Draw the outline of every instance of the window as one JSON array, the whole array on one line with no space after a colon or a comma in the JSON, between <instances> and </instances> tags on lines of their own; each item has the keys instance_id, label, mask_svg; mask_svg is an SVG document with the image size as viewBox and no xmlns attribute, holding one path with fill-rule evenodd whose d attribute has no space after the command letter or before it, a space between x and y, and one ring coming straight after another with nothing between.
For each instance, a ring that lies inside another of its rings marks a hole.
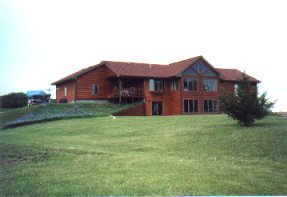
<instances>
[{"instance_id":1,"label":"window","mask_svg":"<svg viewBox=\"0 0 287 197\"><path fill-rule=\"evenodd\" d=\"M154 91L161 92L163 91L163 80L159 79L150 79L149 82L149 87L150 91Z\"/></svg>"},{"instance_id":2,"label":"window","mask_svg":"<svg viewBox=\"0 0 287 197\"><path fill-rule=\"evenodd\" d=\"M204 112L217 112L217 101L215 100L204 100Z\"/></svg>"},{"instance_id":3,"label":"window","mask_svg":"<svg viewBox=\"0 0 287 197\"><path fill-rule=\"evenodd\" d=\"M203 79L203 85L204 91L209 92L216 92L217 90L217 80L215 79Z\"/></svg>"},{"instance_id":4,"label":"window","mask_svg":"<svg viewBox=\"0 0 287 197\"><path fill-rule=\"evenodd\" d=\"M152 115L163 115L163 102L161 101L152 101Z\"/></svg>"},{"instance_id":5,"label":"window","mask_svg":"<svg viewBox=\"0 0 287 197\"><path fill-rule=\"evenodd\" d=\"M234 94L237 95L238 93L239 88L239 84L237 83L235 83L234 86Z\"/></svg>"},{"instance_id":6,"label":"window","mask_svg":"<svg viewBox=\"0 0 287 197\"><path fill-rule=\"evenodd\" d=\"M99 93L99 89L97 84L93 84L92 87L92 94L94 95L98 95Z\"/></svg>"},{"instance_id":7,"label":"window","mask_svg":"<svg viewBox=\"0 0 287 197\"><path fill-rule=\"evenodd\" d=\"M67 94L67 87L65 85L64 90L64 95L66 98Z\"/></svg>"},{"instance_id":8,"label":"window","mask_svg":"<svg viewBox=\"0 0 287 197\"><path fill-rule=\"evenodd\" d=\"M177 80L171 80L170 83L170 90L172 91L176 91L177 90L178 82Z\"/></svg>"},{"instance_id":9,"label":"window","mask_svg":"<svg viewBox=\"0 0 287 197\"><path fill-rule=\"evenodd\" d=\"M198 112L198 100L184 100L184 112L187 113Z\"/></svg>"},{"instance_id":10,"label":"window","mask_svg":"<svg viewBox=\"0 0 287 197\"><path fill-rule=\"evenodd\" d=\"M196 91L197 89L197 79L193 78L185 78L184 81L184 91Z\"/></svg>"},{"instance_id":11,"label":"window","mask_svg":"<svg viewBox=\"0 0 287 197\"><path fill-rule=\"evenodd\" d=\"M211 71L213 70L208 69L204 71L206 72L203 73L203 76L216 76L215 72Z\"/></svg>"}]
</instances>

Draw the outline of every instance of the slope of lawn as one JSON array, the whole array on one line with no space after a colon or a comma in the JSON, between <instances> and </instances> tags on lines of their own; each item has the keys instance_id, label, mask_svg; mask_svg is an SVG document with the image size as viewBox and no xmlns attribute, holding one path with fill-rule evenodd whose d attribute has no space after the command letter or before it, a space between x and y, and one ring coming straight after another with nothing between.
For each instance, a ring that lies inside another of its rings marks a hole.
<instances>
[{"instance_id":1,"label":"slope of lawn","mask_svg":"<svg viewBox=\"0 0 287 197\"><path fill-rule=\"evenodd\" d=\"M240 127L232 120L223 115L199 115L197 116L141 117L102 117L62 120L37 124L2 130L0 134L0 194L4 196L53 196L128 195L287 195L287 119L279 116L270 116L263 120L256 122L256 126L248 128Z\"/></svg>"},{"instance_id":2,"label":"slope of lawn","mask_svg":"<svg viewBox=\"0 0 287 197\"><path fill-rule=\"evenodd\" d=\"M70 103L66 104L45 104L26 107L15 109L8 109L10 110L1 109L0 118L0 128L8 128L20 126L34 123L45 122L54 120L74 118L93 117L98 117L107 116L125 109L135 106L137 104L131 105L118 105L107 103L103 104L95 103Z\"/></svg>"}]
</instances>

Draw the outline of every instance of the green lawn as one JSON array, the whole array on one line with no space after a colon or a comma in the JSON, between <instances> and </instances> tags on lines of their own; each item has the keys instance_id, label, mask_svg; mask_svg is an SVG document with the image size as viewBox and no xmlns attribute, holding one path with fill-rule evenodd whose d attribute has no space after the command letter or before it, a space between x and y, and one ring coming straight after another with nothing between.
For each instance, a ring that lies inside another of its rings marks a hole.
<instances>
[{"instance_id":1,"label":"green lawn","mask_svg":"<svg viewBox=\"0 0 287 197\"><path fill-rule=\"evenodd\" d=\"M114 119L110 117L103 117L61 120L3 130L0 133L0 195L9 196L62 196L73 195L77 196L100 195L287 195L287 121L281 116L270 116L263 120L256 122L255 126L248 128L240 127L232 120L223 115L198 115L195 116L139 117L118 117Z\"/></svg>"}]
</instances>

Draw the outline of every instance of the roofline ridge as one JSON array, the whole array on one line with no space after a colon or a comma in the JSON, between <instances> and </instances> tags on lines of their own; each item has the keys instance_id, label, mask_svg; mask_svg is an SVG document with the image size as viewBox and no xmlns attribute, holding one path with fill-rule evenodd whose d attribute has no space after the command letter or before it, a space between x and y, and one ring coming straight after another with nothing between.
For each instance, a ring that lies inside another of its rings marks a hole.
<instances>
[{"instance_id":1,"label":"roofline ridge","mask_svg":"<svg viewBox=\"0 0 287 197\"><path fill-rule=\"evenodd\" d=\"M205 58L201 55L197 56L196 56L182 60L174 62L173 62L167 65L169 65L179 63L185 61L197 58L200 59L198 58L203 58L203 59Z\"/></svg>"},{"instance_id":2,"label":"roofline ridge","mask_svg":"<svg viewBox=\"0 0 287 197\"><path fill-rule=\"evenodd\" d=\"M122 61L117 61L103 60L102 63L117 63L132 64L140 64L149 65L153 65L166 66L170 64L165 64L151 63L138 62L134 62Z\"/></svg>"}]
</instances>

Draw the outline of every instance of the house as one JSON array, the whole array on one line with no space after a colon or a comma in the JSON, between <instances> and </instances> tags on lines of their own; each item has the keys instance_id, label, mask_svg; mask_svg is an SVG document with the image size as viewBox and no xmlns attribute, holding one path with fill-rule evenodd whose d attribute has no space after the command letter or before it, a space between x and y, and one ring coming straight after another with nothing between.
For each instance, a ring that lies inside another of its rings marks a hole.
<instances>
[{"instance_id":1,"label":"house","mask_svg":"<svg viewBox=\"0 0 287 197\"><path fill-rule=\"evenodd\" d=\"M125 62L103 61L96 65L88 67L52 83L52 85L56 85L56 100L58 101L65 99L69 102L88 101L94 100L120 103L133 102L143 102L137 109L126 114L128 115L168 115L191 114L219 113L219 90L222 89L233 92L238 85L238 79L243 78L243 73L235 69L229 69L215 68L201 56L197 56L192 58L166 65ZM255 89L260 81L252 77L247 75Z\"/></svg>"}]
</instances>

